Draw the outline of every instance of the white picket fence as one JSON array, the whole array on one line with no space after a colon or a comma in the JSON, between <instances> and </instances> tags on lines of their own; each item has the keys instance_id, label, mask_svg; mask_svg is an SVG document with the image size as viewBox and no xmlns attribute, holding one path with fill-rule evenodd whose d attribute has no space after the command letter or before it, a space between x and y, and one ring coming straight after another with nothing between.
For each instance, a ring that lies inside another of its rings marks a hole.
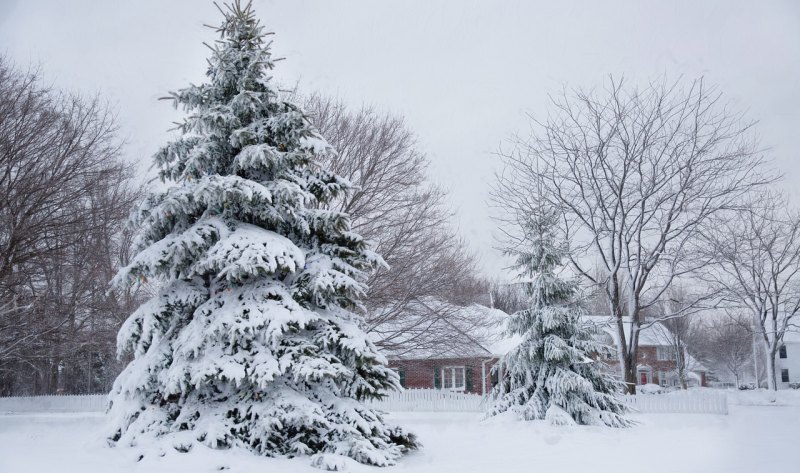
<instances>
[{"instance_id":1,"label":"white picket fence","mask_svg":"<svg viewBox=\"0 0 800 473\"><path fill-rule=\"evenodd\" d=\"M687 413L710 414L728 414L727 396L725 392L704 390L706 391L687 391L662 394L643 394L622 396L621 400L636 412L647 413ZM408 389L402 392L393 393L383 400L371 403L376 407L389 412L414 411L449 411L478 412L483 411L485 397L480 395L431 389Z\"/></svg>"},{"instance_id":2,"label":"white picket fence","mask_svg":"<svg viewBox=\"0 0 800 473\"><path fill-rule=\"evenodd\" d=\"M728 402L727 395L724 391L698 390L679 391L663 394L650 394L628 395L622 397L623 401L635 411L646 413L686 413L709 414L728 414Z\"/></svg>"},{"instance_id":3,"label":"white picket fence","mask_svg":"<svg viewBox=\"0 0 800 473\"><path fill-rule=\"evenodd\" d=\"M369 402L376 408L390 412L406 412L410 411L429 412L479 412L483 410L485 397L480 395L432 389L409 389L393 393L382 400ZM665 394L644 394L623 396L622 400L636 412L647 413L675 413L728 414L728 402L726 393L722 391L694 391L676 392ZM106 409L107 395L71 395L15 397L0 397L0 413L67 412L102 412Z\"/></svg>"},{"instance_id":4,"label":"white picket fence","mask_svg":"<svg viewBox=\"0 0 800 473\"><path fill-rule=\"evenodd\" d=\"M6 397L0 397L0 413L24 413L47 412L101 412L105 411L108 397L106 394L97 394L93 395L56 395L34 396Z\"/></svg>"},{"instance_id":5,"label":"white picket fence","mask_svg":"<svg viewBox=\"0 0 800 473\"><path fill-rule=\"evenodd\" d=\"M401 392L394 392L380 401L372 401L371 405L382 410L391 412L412 411L433 411L478 412L483 410L484 395L473 394L433 389L407 389Z\"/></svg>"}]
</instances>

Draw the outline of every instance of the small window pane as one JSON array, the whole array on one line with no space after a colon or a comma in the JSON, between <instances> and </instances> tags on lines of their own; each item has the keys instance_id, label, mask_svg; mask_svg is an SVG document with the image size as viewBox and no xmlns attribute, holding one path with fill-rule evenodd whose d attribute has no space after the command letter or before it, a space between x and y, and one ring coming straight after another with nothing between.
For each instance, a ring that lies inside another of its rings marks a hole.
<instances>
[{"instance_id":1,"label":"small window pane","mask_svg":"<svg viewBox=\"0 0 800 473\"><path fill-rule=\"evenodd\" d=\"M782 369L781 372L781 381L784 382L789 382L789 370L787 369Z\"/></svg>"},{"instance_id":2,"label":"small window pane","mask_svg":"<svg viewBox=\"0 0 800 473\"><path fill-rule=\"evenodd\" d=\"M787 352L786 347L785 345L781 345L779 349L779 356L782 360L783 359L787 358Z\"/></svg>"},{"instance_id":3,"label":"small window pane","mask_svg":"<svg viewBox=\"0 0 800 473\"><path fill-rule=\"evenodd\" d=\"M442 371L442 385L444 389L452 389L453 385L452 369L448 368L444 368Z\"/></svg>"},{"instance_id":4,"label":"small window pane","mask_svg":"<svg viewBox=\"0 0 800 473\"><path fill-rule=\"evenodd\" d=\"M454 368L455 379L454 384L454 388L464 388L465 382L464 369L463 367L461 368Z\"/></svg>"},{"instance_id":5,"label":"small window pane","mask_svg":"<svg viewBox=\"0 0 800 473\"><path fill-rule=\"evenodd\" d=\"M662 361L667 361L671 359L670 354L670 348L668 347L657 347L657 360Z\"/></svg>"},{"instance_id":6,"label":"small window pane","mask_svg":"<svg viewBox=\"0 0 800 473\"><path fill-rule=\"evenodd\" d=\"M658 374L659 378L659 382L660 386L665 387L667 386L667 376L665 372L661 371L660 370Z\"/></svg>"}]
</instances>

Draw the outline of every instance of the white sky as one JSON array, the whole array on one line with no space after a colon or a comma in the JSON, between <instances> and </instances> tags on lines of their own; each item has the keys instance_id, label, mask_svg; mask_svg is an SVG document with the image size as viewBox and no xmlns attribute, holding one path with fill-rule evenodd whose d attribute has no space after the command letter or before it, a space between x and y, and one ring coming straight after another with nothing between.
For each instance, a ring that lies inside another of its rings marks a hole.
<instances>
[{"instance_id":1,"label":"white sky","mask_svg":"<svg viewBox=\"0 0 800 473\"><path fill-rule=\"evenodd\" d=\"M639 82L662 75L696 77L702 75L719 86L733 104L757 121L762 144L786 176L785 186L796 193L800 179L800 161L796 137L800 132L800 2L668 1L539 2L441 1L356 2L255 0L256 11L268 29L275 32L274 54L286 57L274 74L281 82L338 95L354 106L365 102L405 116L433 163L433 178L450 190L460 230L478 252L488 273L500 275L502 265L492 248L494 227L486 203L488 187L498 163L493 154L505 137L526 127L525 112L544 114L547 94L563 85L586 86L599 85L610 72ZM201 42L214 40L214 33L201 25L218 23L219 15L210 0L70 1L0 0L0 50L22 65L40 64L46 79L57 86L90 93L101 92L117 105L130 159L149 165L152 154L167 139L170 123L178 117L167 103L156 100L167 92L204 79L206 49Z\"/></svg>"}]
</instances>

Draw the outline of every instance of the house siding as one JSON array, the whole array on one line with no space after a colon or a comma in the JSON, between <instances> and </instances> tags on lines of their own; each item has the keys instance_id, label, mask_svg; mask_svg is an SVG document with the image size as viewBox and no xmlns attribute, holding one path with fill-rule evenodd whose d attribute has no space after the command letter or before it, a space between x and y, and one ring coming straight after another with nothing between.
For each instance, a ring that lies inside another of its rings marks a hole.
<instances>
[{"instance_id":1,"label":"house siding","mask_svg":"<svg viewBox=\"0 0 800 473\"><path fill-rule=\"evenodd\" d=\"M776 379L778 388L789 388L789 384L800 383L800 342L786 342L785 344L787 358L780 358L778 354L776 354L775 362L776 368ZM781 371L787 368L789 376L789 382L783 382L781 378Z\"/></svg>"},{"instance_id":2,"label":"house siding","mask_svg":"<svg viewBox=\"0 0 800 473\"><path fill-rule=\"evenodd\" d=\"M661 380L659 376L660 372L668 373L676 370L677 363L673 360L659 360L657 355L658 347L654 346L639 346L637 356L637 365L645 365L651 368L650 377L647 383L660 384ZM618 370L619 360L615 359L602 360L616 371ZM693 371L701 377L700 386L707 387L706 373L702 371ZM641 380L637 375L637 384L641 384Z\"/></svg>"},{"instance_id":3,"label":"house siding","mask_svg":"<svg viewBox=\"0 0 800 473\"><path fill-rule=\"evenodd\" d=\"M491 375L491 369L498 360L497 357L479 357L448 358L426 359L389 359L389 366L400 372L404 387L408 389L431 389L436 387L434 383L436 369L440 372L443 367L465 367L465 376L471 375L469 380L466 380L466 387L465 392L480 394L484 394L483 370L485 361L486 390L490 391L496 378ZM657 346L639 346L637 365L648 365L651 370L648 383L660 384L659 372L667 373L675 370L676 364L674 360L657 360ZM615 359L603 360L614 374L618 374L619 361ZM700 386L707 386L706 373L701 371L693 371L701 377Z\"/></svg>"},{"instance_id":4,"label":"house siding","mask_svg":"<svg viewBox=\"0 0 800 473\"><path fill-rule=\"evenodd\" d=\"M488 358L459 358L437 359L394 359L389 361L389 367L402 372L403 384L406 389L429 389L434 388L435 372L445 367L465 367L465 373L465 392L483 394L483 381L482 372L484 361L487 378L487 391L492 388L490 373L491 368L498 359Z\"/></svg>"}]
</instances>

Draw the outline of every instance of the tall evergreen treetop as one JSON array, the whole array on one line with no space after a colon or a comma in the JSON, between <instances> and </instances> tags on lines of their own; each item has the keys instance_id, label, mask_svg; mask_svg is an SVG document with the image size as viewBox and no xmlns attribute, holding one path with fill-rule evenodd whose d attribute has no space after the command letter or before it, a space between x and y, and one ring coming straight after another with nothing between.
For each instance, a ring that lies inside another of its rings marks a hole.
<instances>
[{"instance_id":1,"label":"tall evergreen treetop","mask_svg":"<svg viewBox=\"0 0 800 473\"><path fill-rule=\"evenodd\" d=\"M568 424L603 425L618 427L629 426L630 422L622 416L627 409L614 395L621 389L621 383L601 368L591 357L609 353L610 348L596 340L597 329L582 322L581 317L583 313L578 298L579 287L576 280L560 278L557 273L568 254L568 245L558 234L559 211L543 203L536 211L526 217L522 226L525 247L510 252L516 259L516 266L530 300L530 308L517 312L510 317L507 323L507 335L521 337L520 344L503 357L495 368L500 372L500 381L492 393L489 416L512 410L519 419L530 420L543 419L558 425Z\"/></svg>"},{"instance_id":2,"label":"tall evergreen treetop","mask_svg":"<svg viewBox=\"0 0 800 473\"><path fill-rule=\"evenodd\" d=\"M112 442L130 445L147 436L165 439L182 452L197 442L216 448L242 446L266 455L341 454L369 464L388 465L417 444L413 436L385 423L381 414L363 404L399 387L398 378L360 327L359 298L365 293L364 274L382 261L350 227L348 216L325 206L337 194L349 191L350 183L319 166L321 155L334 152L297 106L283 100L268 74L274 66L266 36L250 5L236 3L226 7L209 63L206 83L181 89L170 97L189 114L180 126L180 137L164 146L154 157L162 180L174 184L164 192L150 195L135 213L137 257L115 277L116 285L154 279L160 291L128 318L118 336L119 352L132 352L134 359L117 380L111 395Z\"/></svg>"}]
</instances>

